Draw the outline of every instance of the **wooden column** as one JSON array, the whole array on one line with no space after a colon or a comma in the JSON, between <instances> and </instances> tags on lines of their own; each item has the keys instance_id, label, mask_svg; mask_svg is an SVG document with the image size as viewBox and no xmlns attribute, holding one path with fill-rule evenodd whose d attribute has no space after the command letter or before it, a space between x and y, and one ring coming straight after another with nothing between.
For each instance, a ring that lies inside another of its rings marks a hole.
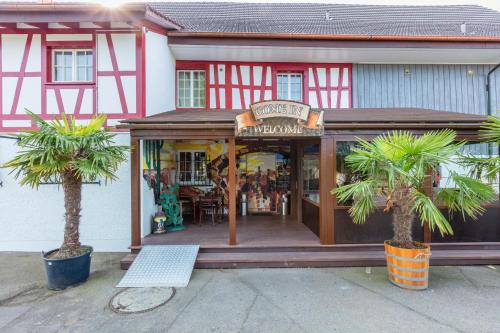
<instances>
[{"instance_id":1,"label":"wooden column","mask_svg":"<svg viewBox=\"0 0 500 333\"><path fill-rule=\"evenodd\" d=\"M424 181L423 187L424 191L427 196L433 197L432 174L433 175L431 168L428 172ZM426 243L430 243L431 241L431 231L429 225L427 221L424 221L423 226L423 242Z\"/></svg>"},{"instance_id":2,"label":"wooden column","mask_svg":"<svg viewBox=\"0 0 500 333\"><path fill-rule=\"evenodd\" d=\"M297 219L298 196L297 175L298 171L297 164L297 158L296 149L297 143L293 141L290 145L290 152L291 174L290 182L291 182L290 210L289 214L292 219Z\"/></svg>"},{"instance_id":3,"label":"wooden column","mask_svg":"<svg viewBox=\"0 0 500 333\"><path fill-rule=\"evenodd\" d=\"M335 158L335 146L333 137L321 137L320 154L320 226L319 230L320 234L320 240L321 244L326 245L334 244L334 197L330 192L333 188L335 184L334 178Z\"/></svg>"},{"instance_id":4,"label":"wooden column","mask_svg":"<svg viewBox=\"0 0 500 333\"><path fill-rule=\"evenodd\" d=\"M138 248L141 244L141 210L140 206L141 202L140 173L140 168L141 164L140 157L140 140L131 136L130 169L131 167L131 249Z\"/></svg>"},{"instance_id":5,"label":"wooden column","mask_svg":"<svg viewBox=\"0 0 500 333\"><path fill-rule=\"evenodd\" d=\"M296 184L293 184L294 188L297 192L297 204L296 208L297 220L298 222L302 223L302 207L303 189L304 191L303 184L303 171L304 145L301 141L296 144L296 159L294 162L297 171L296 180Z\"/></svg>"},{"instance_id":6,"label":"wooden column","mask_svg":"<svg viewBox=\"0 0 500 333\"><path fill-rule=\"evenodd\" d=\"M236 202L236 186L237 188L236 179L236 154L235 139L231 137L228 141L228 164L229 162L228 171L229 205L229 245L236 245L237 240L236 227L236 215L237 211Z\"/></svg>"}]
</instances>

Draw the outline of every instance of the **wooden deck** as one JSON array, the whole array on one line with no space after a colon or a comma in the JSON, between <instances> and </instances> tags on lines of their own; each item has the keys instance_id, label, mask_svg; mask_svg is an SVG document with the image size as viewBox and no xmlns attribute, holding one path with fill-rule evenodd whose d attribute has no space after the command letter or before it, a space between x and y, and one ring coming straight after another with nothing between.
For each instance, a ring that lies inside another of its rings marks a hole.
<instances>
[{"instance_id":1,"label":"wooden deck","mask_svg":"<svg viewBox=\"0 0 500 333\"><path fill-rule=\"evenodd\" d=\"M253 216L239 217L237 221L237 243L236 247L263 247L320 246L319 238L303 224L296 221L288 217L284 218L280 216L270 215L262 215L260 216ZM155 234L149 235L143 238L143 245L166 244L199 244L201 248L216 248L233 247L228 245L228 238L229 234L227 221L223 221L214 226L208 221L204 221L201 226L197 223L187 222L185 230L176 232L157 235Z\"/></svg>"},{"instance_id":2,"label":"wooden deck","mask_svg":"<svg viewBox=\"0 0 500 333\"><path fill-rule=\"evenodd\" d=\"M243 268L266 267L327 267L350 266L381 266L385 265L384 249L382 244L348 244L324 246L319 243L319 238L304 225L292 219L283 219L278 216L250 216L243 218L239 218L237 223L238 239L238 246L228 246L228 226L226 221L214 226L207 222L201 226L186 222L187 230L159 235L150 235L143 238L143 245L178 244L200 244L200 249L195 268ZM432 245L431 265L449 265L500 264L500 243L437 243ZM140 249L135 250L121 261L121 269L127 269L135 258L136 254Z\"/></svg>"}]
</instances>

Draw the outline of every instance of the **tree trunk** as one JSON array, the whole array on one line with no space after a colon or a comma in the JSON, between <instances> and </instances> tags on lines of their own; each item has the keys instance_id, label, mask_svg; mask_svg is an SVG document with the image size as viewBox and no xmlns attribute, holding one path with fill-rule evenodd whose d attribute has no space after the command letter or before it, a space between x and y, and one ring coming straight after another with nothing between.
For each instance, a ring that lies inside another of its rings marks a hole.
<instances>
[{"instance_id":1,"label":"tree trunk","mask_svg":"<svg viewBox=\"0 0 500 333\"><path fill-rule=\"evenodd\" d=\"M76 176L73 172L69 171L63 174L62 184L64 192L65 218L64 241L58 253L57 257L63 258L78 255L80 250L79 231L81 204L81 200L82 182L81 178Z\"/></svg>"},{"instance_id":2,"label":"tree trunk","mask_svg":"<svg viewBox=\"0 0 500 333\"><path fill-rule=\"evenodd\" d=\"M393 207L393 224L394 236L393 241L397 243L397 245L406 248L414 248L413 240L412 235L412 229L413 223L415 216L411 210L413 202L408 190L403 190L395 192L396 201Z\"/></svg>"}]
</instances>

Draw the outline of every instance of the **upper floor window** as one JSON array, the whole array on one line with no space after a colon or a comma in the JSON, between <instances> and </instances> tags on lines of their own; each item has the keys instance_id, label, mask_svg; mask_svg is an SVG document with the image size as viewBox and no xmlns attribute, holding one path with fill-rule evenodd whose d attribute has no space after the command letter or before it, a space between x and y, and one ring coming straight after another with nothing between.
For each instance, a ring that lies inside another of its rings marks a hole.
<instances>
[{"instance_id":1,"label":"upper floor window","mask_svg":"<svg viewBox=\"0 0 500 333\"><path fill-rule=\"evenodd\" d=\"M183 108L201 108L205 107L205 72L202 70L177 70L177 87L178 101L177 106Z\"/></svg>"},{"instance_id":2,"label":"upper floor window","mask_svg":"<svg viewBox=\"0 0 500 333\"><path fill-rule=\"evenodd\" d=\"M302 102L302 86L303 88L302 79L302 74L298 73L278 73L277 76L277 98L283 100L291 100L295 101Z\"/></svg>"},{"instance_id":3,"label":"upper floor window","mask_svg":"<svg viewBox=\"0 0 500 333\"><path fill-rule=\"evenodd\" d=\"M91 82L93 79L93 63L92 50L84 49L59 49L53 50L52 59L52 82Z\"/></svg>"}]
</instances>

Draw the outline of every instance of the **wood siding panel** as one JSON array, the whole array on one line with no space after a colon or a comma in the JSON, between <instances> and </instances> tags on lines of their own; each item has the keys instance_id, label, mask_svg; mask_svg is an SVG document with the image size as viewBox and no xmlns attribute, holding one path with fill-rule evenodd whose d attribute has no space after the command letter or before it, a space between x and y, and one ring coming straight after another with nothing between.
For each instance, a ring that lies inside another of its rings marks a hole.
<instances>
[{"instance_id":1,"label":"wood siding panel","mask_svg":"<svg viewBox=\"0 0 500 333\"><path fill-rule=\"evenodd\" d=\"M401 65L357 64L352 67L353 97L353 107L358 108L411 107L425 108L464 113L486 115L486 75L493 66L487 65ZM491 99L492 105L492 111L500 110L500 72L492 75Z\"/></svg>"}]
</instances>

